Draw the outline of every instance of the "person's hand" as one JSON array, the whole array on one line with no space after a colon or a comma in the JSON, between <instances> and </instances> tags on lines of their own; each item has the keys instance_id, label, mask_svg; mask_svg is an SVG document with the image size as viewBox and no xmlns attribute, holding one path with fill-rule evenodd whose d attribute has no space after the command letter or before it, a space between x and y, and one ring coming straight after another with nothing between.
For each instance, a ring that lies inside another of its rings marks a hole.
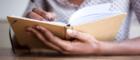
<instances>
[{"instance_id":1,"label":"person's hand","mask_svg":"<svg viewBox=\"0 0 140 60\"><path fill-rule=\"evenodd\" d=\"M92 36L88 34L80 32L73 30L67 30L67 34L71 37L75 38L75 39L71 41L69 40L65 40L61 39L58 37L54 35L49 31L47 30L48 29L40 26L34 26L36 27L31 27L27 28L28 31L32 33L40 40L45 44L47 45L45 46L48 46L64 54L71 54L69 55L73 54L71 55L76 54L81 54L79 55L83 54L81 55L90 54L98 54L100 50L100 42L98 41Z\"/></svg>"},{"instance_id":2,"label":"person's hand","mask_svg":"<svg viewBox=\"0 0 140 60\"><path fill-rule=\"evenodd\" d=\"M56 17L54 13L53 12L49 12L42 10L44 9L34 8L30 13L29 11L27 17L38 20L43 21L53 21Z\"/></svg>"}]
</instances>

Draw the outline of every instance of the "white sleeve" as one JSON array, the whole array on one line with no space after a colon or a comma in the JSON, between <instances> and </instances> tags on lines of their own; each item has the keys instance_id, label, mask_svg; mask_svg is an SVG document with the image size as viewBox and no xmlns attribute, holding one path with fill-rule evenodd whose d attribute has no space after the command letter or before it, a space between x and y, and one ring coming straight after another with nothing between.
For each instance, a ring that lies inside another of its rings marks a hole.
<instances>
[{"instance_id":1,"label":"white sleeve","mask_svg":"<svg viewBox=\"0 0 140 60\"><path fill-rule=\"evenodd\" d=\"M113 0L112 6L111 10L115 10L123 12L128 12L129 8L129 4L130 6L129 1L130 0Z\"/></svg>"}]
</instances>

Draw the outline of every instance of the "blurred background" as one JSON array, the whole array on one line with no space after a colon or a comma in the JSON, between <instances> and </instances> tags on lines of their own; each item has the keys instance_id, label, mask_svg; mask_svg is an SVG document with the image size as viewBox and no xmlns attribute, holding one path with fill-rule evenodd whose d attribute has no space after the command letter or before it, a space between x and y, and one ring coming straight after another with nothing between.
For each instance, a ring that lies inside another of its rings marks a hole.
<instances>
[{"instance_id":1,"label":"blurred background","mask_svg":"<svg viewBox=\"0 0 140 60\"><path fill-rule=\"evenodd\" d=\"M9 25L7 19L5 18L9 15L22 16L27 7L30 0L0 0L0 49L3 48L11 48L11 42L10 44L8 29L9 31Z\"/></svg>"},{"instance_id":2,"label":"blurred background","mask_svg":"<svg viewBox=\"0 0 140 60\"><path fill-rule=\"evenodd\" d=\"M7 15L11 15L22 16L28 5L29 1L30 0L0 0L0 49L3 48L11 48L11 42L10 44L8 29L9 31L9 25L6 18ZM139 36L140 36L140 24L138 24L137 17L136 19L134 12L133 15L131 22L130 31L129 38L133 38Z\"/></svg>"}]
</instances>

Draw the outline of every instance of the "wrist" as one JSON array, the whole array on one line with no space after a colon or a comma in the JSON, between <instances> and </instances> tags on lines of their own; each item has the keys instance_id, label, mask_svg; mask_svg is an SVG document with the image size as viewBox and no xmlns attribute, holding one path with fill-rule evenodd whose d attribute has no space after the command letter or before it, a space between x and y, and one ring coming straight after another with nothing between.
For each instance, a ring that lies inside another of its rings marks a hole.
<instances>
[{"instance_id":1,"label":"wrist","mask_svg":"<svg viewBox=\"0 0 140 60\"><path fill-rule=\"evenodd\" d=\"M104 44L100 41L98 41L92 45L94 46L92 52L93 50L93 54L98 55L102 55L102 44Z\"/></svg>"},{"instance_id":2,"label":"wrist","mask_svg":"<svg viewBox=\"0 0 140 60\"><path fill-rule=\"evenodd\" d=\"M98 51L99 49L98 54L99 55L109 55L113 53L114 51L113 50L115 49L114 44L113 42L100 42L99 45Z\"/></svg>"}]
</instances>

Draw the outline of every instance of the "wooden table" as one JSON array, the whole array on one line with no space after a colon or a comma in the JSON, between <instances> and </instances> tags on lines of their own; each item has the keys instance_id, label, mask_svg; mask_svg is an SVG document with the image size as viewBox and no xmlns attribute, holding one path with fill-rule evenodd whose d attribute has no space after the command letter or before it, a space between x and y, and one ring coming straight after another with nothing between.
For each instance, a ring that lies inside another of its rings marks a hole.
<instances>
[{"instance_id":1,"label":"wooden table","mask_svg":"<svg viewBox=\"0 0 140 60\"><path fill-rule=\"evenodd\" d=\"M60 55L62 56L58 55L56 55L52 56L54 55L48 56L49 55L43 56L37 55L39 56L35 55L30 55L18 56L14 55L10 49L0 49L0 60L140 60L140 56L68 56Z\"/></svg>"}]
</instances>

